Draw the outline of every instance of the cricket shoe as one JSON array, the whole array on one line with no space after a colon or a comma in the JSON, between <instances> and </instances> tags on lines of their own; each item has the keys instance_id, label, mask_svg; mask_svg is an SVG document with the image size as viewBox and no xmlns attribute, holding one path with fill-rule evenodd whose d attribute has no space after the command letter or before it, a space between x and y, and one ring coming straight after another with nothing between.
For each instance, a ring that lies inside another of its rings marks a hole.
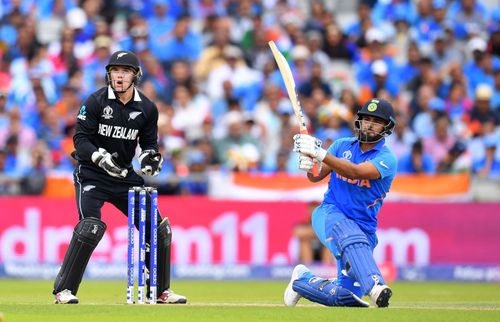
<instances>
[{"instance_id":1,"label":"cricket shoe","mask_svg":"<svg viewBox=\"0 0 500 322\"><path fill-rule=\"evenodd\" d=\"M64 290L55 294L55 299L54 303L57 304L77 304L79 301L77 297L71 293L71 291L67 289Z\"/></svg>"},{"instance_id":2,"label":"cricket shoe","mask_svg":"<svg viewBox=\"0 0 500 322\"><path fill-rule=\"evenodd\" d=\"M187 303L187 299L184 295L177 294L173 291L169 289L166 289L157 299L157 303L160 304L185 304Z\"/></svg>"},{"instance_id":3,"label":"cricket shoe","mask_svg":"<svg viewBox=\"0 0 500 322\"><path fill-rule=\"evenodd\" d=\"M392 291L389 286L385 285L375 284L369 293L369 296L372 302L378 307L388 307L389 305L389 299L390 299L392 295Z\"/></svg>"},{"instance_id":4,"label":"cricket shoe","mask_svg":"<svg viewBox=\"0 0 500 322\"><path fill-rule=\"evenodd\" d=\"M299 278L306 273L310 272L308 268L304 265L300 264L294 268L289 282L285 290L284 295L284 304L289 307L292 307L296 305L302 296L295 291L293 289L293 282Z\"/></svg>"}]
</instances>

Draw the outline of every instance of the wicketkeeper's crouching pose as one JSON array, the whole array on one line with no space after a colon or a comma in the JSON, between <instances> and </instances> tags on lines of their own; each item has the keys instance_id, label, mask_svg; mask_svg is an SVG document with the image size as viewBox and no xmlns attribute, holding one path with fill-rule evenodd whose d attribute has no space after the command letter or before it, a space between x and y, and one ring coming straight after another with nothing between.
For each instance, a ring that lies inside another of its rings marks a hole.
<instances>
[{"instance_id":1,"label":"wicketkeeper's crouching pose","mask_svg":"<svg viewBox=\"0 0 500 322\"><path fill-rule=\"evenodd\" d=\"M142 74L138 59L134 53L127 51L119 51L112 54L106 69L107 86L90 95L79 111L74 139L76 151L72 154L79 163L74 172L74 179L77 206L80 220L76 226L62 265L54 284L55 304L73 304L79 301L76 295L88 262L94 250L105 233L106 225L101 219L101 209L105 201L111 203L127 216L128 206L128 191L130 187L144 186L144 179L136 174L131 165L138 141L142 150L139 160L143 174L155 176L160 172L163 160L158 150L157 124L158 112L156 105L135 88ZM187 303L187 298L170 290L170 258L172 234L169 221L158 213L157 217L158 227L158 272L158 294L157 303ZM150 241L150 230L146 229L146 242ZM139 216L135 216L135 227L139 224ZM146 225L150 226L150 217L146 215ZM134 213L139 213L138 204ZM149 208L150 198L146 198ZM148 253L145 261L149 261Z\"/></svg>"}]
</instances>

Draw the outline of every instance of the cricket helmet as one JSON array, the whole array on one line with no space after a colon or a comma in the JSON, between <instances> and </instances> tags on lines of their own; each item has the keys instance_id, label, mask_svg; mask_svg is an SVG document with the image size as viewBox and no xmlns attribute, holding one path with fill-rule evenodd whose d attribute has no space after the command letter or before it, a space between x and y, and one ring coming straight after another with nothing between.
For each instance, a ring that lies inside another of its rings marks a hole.
<instances>
[{"instance_id":1,"label":"cricket helmet","mask_svg":"<svg viewBox=\"0 0 500 322\"><path fill-rule=\"evenodd\" d=\"M396 124L396 118L394 110L391 103L383 99L377 98L373 98L365 103L361 109L357 113L357 117L355 121L355 129L357 133L358 139L361 142L366 142L371 143L380 141L383 138L393 133L393 131ZM362 137L361 128L361 121L364 116L374 116L387 122L384 128L379 134L374 137Z\"/></svg>"},{"instance_id":2,"label":"cricket helmet","mask_svg":"<svg viewBox=\"0 0 500 322\"><path fill-rule=\"evenodd\" d=\"M111 68L115 66L120 66L131 67L135 72L134 80L134 84L137 84L142 76L142 70L139 63L139 59L137 57L133 52L124 50L120 50L113 53L110 58L108 64L105 66L108 84L110 81L110 77L109 73Z\"/></svg>"}]
</instances>

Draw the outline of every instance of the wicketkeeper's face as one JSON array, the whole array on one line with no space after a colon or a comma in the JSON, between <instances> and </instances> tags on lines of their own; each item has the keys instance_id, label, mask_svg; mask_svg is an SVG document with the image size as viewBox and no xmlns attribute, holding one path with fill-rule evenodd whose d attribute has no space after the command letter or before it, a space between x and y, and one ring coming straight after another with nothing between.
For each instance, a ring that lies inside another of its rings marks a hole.
<instances>
[{"instance_id":1,"label":"wicketkeeper's face","mask_svg":"<svg viewBox=\"0 0 500 322\"><path fill-rule=\"evenodd\" d=\"M109 76L111 81L111 85L116 92L124 91L128 89L133 81L134 75L135 77L135 72L132 68L123 66L113 66L109 72Z\"/></svg>"}]
</instances>

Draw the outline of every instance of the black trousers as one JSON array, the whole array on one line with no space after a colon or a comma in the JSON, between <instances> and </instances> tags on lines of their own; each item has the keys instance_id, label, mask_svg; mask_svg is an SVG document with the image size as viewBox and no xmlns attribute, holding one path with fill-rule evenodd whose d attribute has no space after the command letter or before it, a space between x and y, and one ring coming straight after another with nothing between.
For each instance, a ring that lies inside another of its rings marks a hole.
<instances>
[{"instance_id":1,"label":"black trousers","mask_svg":"<svg viewBox=\"0 0 500 322\"><path fill-rule=\"evenodd\" d=\"M128 191L130 187L139 186L144 186L144 179L133 171L130 171L126 178L115 178L110 176L102 170L91 165L82 164L78 164L73 174L76 193L76 200L79 216L79 220L89 217L93 217L101 219L101 209L105 202L109 202L117 208L126 216L128 216ZM150 227L150 218L149 214L150 204L150 193L146 199L146 209L148 210L146 218L146 227ZM136 202L134 223L137 229L139 224L139 211L138 202ZM150 237L150 229L146 229L146 239L149 243ZM162 218L158 210L156 222L160 224Z\"/></svg>"}]
</instances>

